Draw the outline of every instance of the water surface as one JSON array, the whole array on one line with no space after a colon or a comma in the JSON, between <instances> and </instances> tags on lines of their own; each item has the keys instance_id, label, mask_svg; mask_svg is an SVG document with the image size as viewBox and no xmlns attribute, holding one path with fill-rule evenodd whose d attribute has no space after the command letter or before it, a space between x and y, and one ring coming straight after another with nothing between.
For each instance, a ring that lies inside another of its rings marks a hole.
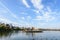
<instances>
[{"instance_id":1,"label":"water surface","mask_svg":"<svg viewBox=\"0 0 60 40\"><path fill-rule=\"evenodd\" d=\"M11 32L3 32L1 33L0 31L0 40L60 40L60 31L45 31L41 33L28 33L20 31L13 31Z\"/></svg>"}]
</instances>

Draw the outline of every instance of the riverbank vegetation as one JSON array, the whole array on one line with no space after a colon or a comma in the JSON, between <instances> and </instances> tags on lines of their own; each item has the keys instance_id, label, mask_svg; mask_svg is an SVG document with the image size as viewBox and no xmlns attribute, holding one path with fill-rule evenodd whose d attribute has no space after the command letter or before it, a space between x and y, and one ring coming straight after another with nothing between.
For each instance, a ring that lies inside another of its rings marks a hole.
<instances>
[{"instance_id":1,"label":"riverbank vegetation","mask_svg":"<svg viewBox=\"0 0 60 40\"><path fill-rule=\"evenodd\" d=\"M0 23L0 32L4 32L13 31L60 31L60 29L44 29L40 28L28 27L27 28L25 27L14 26L11 24Z\"/></svg>"},{"instance_id":2,"label":"riverbank vegetation","mask_svg":"<svg viewBox=\"0 0 60 40\"><path fill-rule=\"evenodd\" d=\"M0 32L4 32L13 31L25 31L32 30L30 31L35 30L33 26L32 28L28 27L29 28L24 27L14 26L11 24L0 23Z\"/></svg>"},{"instance_id":3,"label":"riverbank vegetation","mask_svg":"<svg viewBox=\"0 0 60 40\"><path fill-rule=\"evenodd\" d=\"M20 30L24 30L20 28L21 27L15 26L14 26L11 24L0 23L0 32L7 31L13 31L16 30L14 31Z\"/></svg>"}]
</instances>

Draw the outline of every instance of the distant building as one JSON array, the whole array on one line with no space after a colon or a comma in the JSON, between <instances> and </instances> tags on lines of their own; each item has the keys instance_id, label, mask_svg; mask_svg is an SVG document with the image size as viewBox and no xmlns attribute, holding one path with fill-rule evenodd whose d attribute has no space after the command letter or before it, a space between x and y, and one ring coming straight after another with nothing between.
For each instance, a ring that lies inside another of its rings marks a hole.
<instances>
[{"instance_id":1,"label":"distant building","mask_svg":"<svg viewBox=\"0 0 60 40\"><path fill-rule=\"evenodd\" d=\"M31 30L35 30L35 28L33 26Z\"/></svg>"}]
</instances>

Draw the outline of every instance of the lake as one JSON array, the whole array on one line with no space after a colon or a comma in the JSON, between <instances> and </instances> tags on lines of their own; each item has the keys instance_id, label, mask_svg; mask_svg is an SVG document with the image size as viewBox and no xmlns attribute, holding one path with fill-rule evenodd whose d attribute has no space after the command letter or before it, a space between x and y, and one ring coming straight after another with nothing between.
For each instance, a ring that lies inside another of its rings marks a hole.
<instances>
[{"instance_id":1,"label":"lake","mask_svg":"<svg viewBox=\"0 0 60 40\"><path fill-rule=\"evenodd\" d=\"M45 31L41 33L28 33L20 31L13 31L11 32L0 32L0 40L60 40L60 31Z\"/></svg>"}]
</instances>

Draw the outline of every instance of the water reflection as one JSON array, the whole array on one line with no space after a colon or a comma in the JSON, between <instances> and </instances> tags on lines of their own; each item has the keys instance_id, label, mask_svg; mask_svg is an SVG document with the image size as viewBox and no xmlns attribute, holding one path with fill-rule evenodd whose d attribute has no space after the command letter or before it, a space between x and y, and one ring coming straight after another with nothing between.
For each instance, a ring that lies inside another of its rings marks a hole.
<instances>
[{"instance_id":1,"label":"water reflection","mask_svg":"<svg viewBox=\"0 0 60 40\"><path fill-rule=\"evenodd\" d=\"M60 32L42 32L44 33L26 33L26 35L31 39L29 40L60 40L59 36L60 37L59 33L60 33ZM32 38L30 38L30 37L31 37Z\"/></svg>"},{"instance_id":2,"label":"water reflection","mask_svg":"<svg viewBox=\"0 0 60 40\"><path fill-rule=\"evenodd\" d=\"M26 33L27 36L33 38L30 40L36 40L34 39L35 33Z\"/></svg>"},{"instance_id":3,"label":"water reflection","mask_svg":"<svg viewBox=\"0 0 60 40\"><path fill-rule=\"evenodd\" d=\"M0 37L4 37L2 36L6 37L10 36L15 33L18 33L20 31L9 31L5 32L0 32Z\"/></svg>"},{"instance_id":4,"label":"water reflection","mask_svg":"<svg viewBox=\"0 0 60 40\"><path fill-rule=\"evenodd\" d=\"M0 40L60 40L60 32L49 32L37 33L29 33L18 31L10 31L8 32L0 32Z\"/></svg>"},{"instance_id":5,"label":"water reflection","mask_svg":"<svg viewBox=\"0 0 60 40\"><path fill-rule=\"evenodd\" d=\"M37 33L33 32L26 32L26 34L29 38L31 40L38 40L38 38L37 34L44 33L42 32Z\"/></svg>"}]
</instances>

